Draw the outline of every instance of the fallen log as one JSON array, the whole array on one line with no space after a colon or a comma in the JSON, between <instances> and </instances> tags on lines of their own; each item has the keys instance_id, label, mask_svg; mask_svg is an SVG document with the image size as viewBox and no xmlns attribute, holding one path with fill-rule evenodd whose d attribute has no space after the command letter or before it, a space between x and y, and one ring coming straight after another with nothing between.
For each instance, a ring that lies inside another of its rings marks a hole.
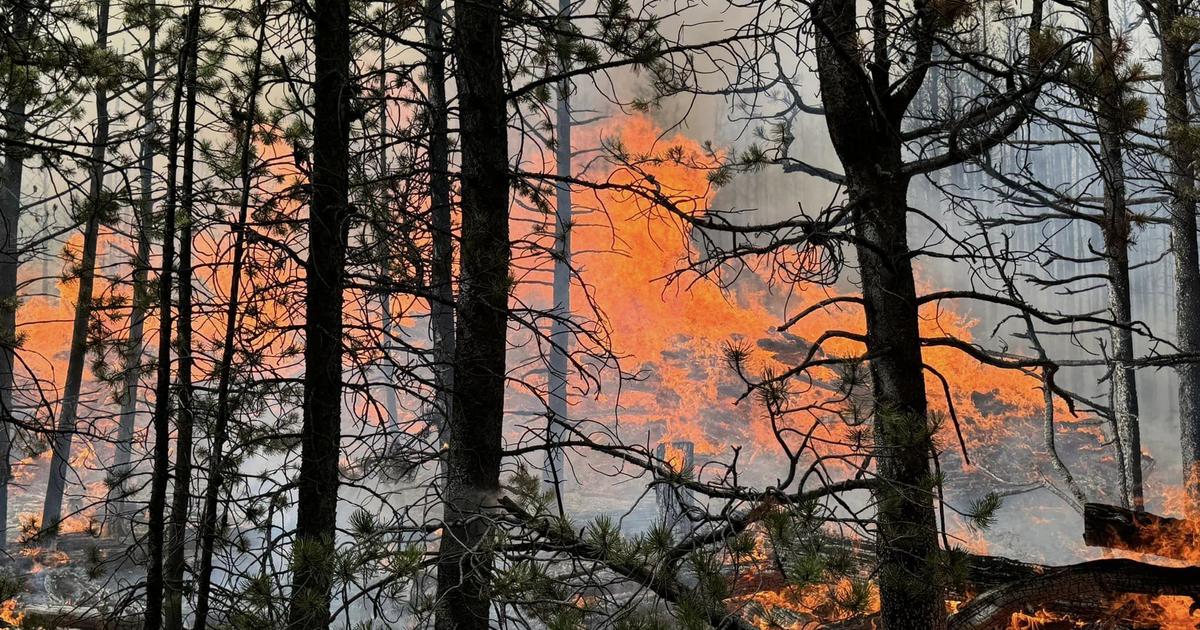
<instances>
[{"instance_id":1,"label":"fallen log","mask_svg":"<svg viewBox=\"0 0 1200 630\"><path fill-rule=\"evenodd\" d=\"M1014 613L1046 606L1061 601L1078 602L1111 600L1116 597L1129 594L1158 596L1165 595L1200 597L1200 567L1167 567L1149 564L1127 559L1103 559L1067 566L1047 568L1042 574L995 588L981 594L966 604L950 620L947 630L1003 630L1008 628Z\"/></svg>"},{"instance_id":2,"label":"fallen log","mask_svg":"<svg viewBox=\"0 0 1200 630\"><path fill-rule=\"evenodd\" d=\"M1084 541L1086 545L1155 555L1178 560L1193 561L1200 560L1200 522L1157 515L1152 513L1099 503L1087 503L1084 507Z\"/></svg>"},{"instance_id":3,"label":"fallen log","mask_svg":"<svg viewBox=\"0 0 1200 630\"><path fill-rule=\"evenodd\" d=\"M1024 562L1000 556L987 556L971 554L966 557L966 571L961 584L948 585L947 596L957 600L968 599L976 594L1003 585L1041 575L1050 567L1043 565ZM788 586L785 577L777 571L769 568L765 570L741 574L732 585L733 596L746 596L763 591L776 591ZM851 560L863 576L869 575L875 568L874 554L855 546L856 551ZM836 545L838 541L831 539L830 546Z\"/></svg>"},{"instance_id":4,"label":"fallen log","mask_svg":"<svg viewBox=\"0 0 1200 630\"><path fill-rule=\"evenodd\" d=\"M77 630L136 630L142 626L142 619L131 615L119 616L91 608L76 606L61 606L36 605L25 607L19 607L14 611L21 616L21 622L19 626L9 621L0 620L0 627L7 628L20 627L25 628L69 628Z\"/></svg>"}]
</instances>

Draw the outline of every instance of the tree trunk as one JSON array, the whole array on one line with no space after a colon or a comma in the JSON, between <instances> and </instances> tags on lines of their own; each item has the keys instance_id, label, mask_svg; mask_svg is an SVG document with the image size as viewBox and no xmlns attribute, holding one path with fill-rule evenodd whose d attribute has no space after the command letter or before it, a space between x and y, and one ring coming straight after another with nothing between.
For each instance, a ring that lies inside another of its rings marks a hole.
<instances>
[{"instance_id":1,"label":"tree trunk","mask_svg":"<svg viewBox=\"0 0 1200 630\"><path fill-rule=\"evenodd\" d=\"M200 547L199 567L196 575L197 589L194 630L206 630L210 605L213 558L217 528L218 503L225 480L224 470L225 466L224 452L229 422L232 413L230 395L235 336L238 321L241 280L244 266L246 234L251 192L253 187L252 160L255 156L252 144L258 93L260 88L262 56L265 39L265 6L260 3L255 7L259 14L259 32L252 64L246 107L246 123L241 132L239 151L239 171L242 177L237 223L233 225L234 237L233 264L230 281L230 293L225 315L225 329L218 369L216 418L213 429L211 452L209 456L209 476L198 536Z\"/></svg>"},{"instance_id":2,"label":"tree trunk","mask_svg":"<svg viewBox=\"0 0 1200 630\"><path fill-rule=\"evenodd\" d=\"M20 243L21 193L23 182L25 149L15 144L5 144L3 170L0 174L0 551L7 546L8 500L8 485L11 480L11 443L16 431L13 393L15 377L16 314L19 304L17 292L20 257ZM24 137L26 124L27 95L22 89L12 89L4 117L4 135L12 140ZM27 3L15 3L10 19L14 41L19 45L28 36L30 16ZM9 75L8 86L19 85L16 77Z\"/></svg>"},{"instance_id":3,"label":"tree trunk","mask_svg":"<svg viewBox=\"0 0 1200 630\"><path fill-rule=\"evenodd\" d=\"M449 147L448 112L445 93L446 80L444 45L444 14L442 0L425 0L423 21L427 50L425 54L427 91L429 195L430 211L429 226L433 248L429 280L430 335L432 343L435 387L433 431L437 434L437 444L447 444L450 439L450 415L453 404L455 337L455 318L453 272L454 254ZM410 589L410 602L415 604L432 595L435 570L424 567L415 578ZM437 474L444 481L446 459L441 457Z\"/></svg>"},{"instance_id":4,"label":"tree trunk","mask_svg":"<svg viewBox=\"0 0 1200 630\"><path fill-rule=\"evenodd\" d=\"M182 183L180 197L182 220L179 237L177 339L177 383L178 409L176 416L176 447L172 504L167 527L167 540L164 574L165 597L164 601L165 625L166 630L183 630L182 603L187 525L191 496L192 456L194 427L193 412L193 386L192 301L193 287L192 248L194 212L195 138L197 94L198 41L193 41L186 76L183 133ZM202 16L197 13L197 24Z\"/></svg>"},{"instance_id":5,"label":"tree trunk","mask_svg":"<svg viewBox=\"0 0 1200 630\"><path fill-rule=\"evenodd\" d=\"M1107 268L1110 317L1116 322L1126 326L1110 326L1112 376L1110 403L1116 437L1117 458L1120 469L1119 487L1122 500L1126 505L1140 509L1143 503L1140 432L1136 372L1131 365L1135 351L1132 331L1127 325L1132 321L1130 275L1129 270L1130 214L1127 207L1123 152L1124 134L1122 127L1122 96L1116 67L1119 61L1114 50L1111 22L1107 0L1089 0L1088 8L1095 67L1099 68L1097 103L1097 125L1101 148L1099 164L1104 186L1104 214L1102 227Z\"/></svg>"},{"instance_id":6,"label":"tree trunk","mask_svg":"<svg viewBox=\"0 0 1200 630\"><path fill-rule=\"evenodd\" d=\"M453 249L451 188L449 170L449 137L445 88L446 80L445 71L442 0L426 0L424 22L425 34L428 50L426 57L426 73L428 88L430 199L433 257L430 282L435 299L431 300L431 328L438 389L439 417L442 444L447 441L454 383L455 325L453 278Z\"/></svg>"},{"instance_id":7,"label":"tree trunk","mask_svg":"<svg viewBox=\"0 0 1200 630\"><path fill-rule=\"evenodd\" d=\"M292 558L293 581L288 622L292 630L328 628L333 555L335 545L339 476L338 466L342 396L342 350L344 270L349 220L348 187L351 80L349 0L330 0L316 4L313 32L315 56L312 185L305 303L304 400L297 519Z\"/></svg>"},{"instance_id":8,"label":"tree trunk","mask_svg":"<svg viewBox=\"0 0 1200 630\"><path fill-rule=\"evenodd\" d=\"M1198 254L1196 208L1194 193L1196 175L1191 146L1185 132L1189 123L1188 89L1189 45L1185 40L1173 36L1175 20L1181 16L1177 0L1153 3L1160 41L1162 101L1166 120L1168 142L1167 146L1171 194L1169 222L1174 256L1176 322L1179 352L1185 354L1200 353L1200 258ZM1190 511L1200 513L1200 362L1183 362L1177 366L1183 473Z\"/></svg>"},{"instance_id":9,"label":"tree trunk","mask_svg":"<svg viewBox=\"0 0 1200 630\"><path fill-rule=\"evenodd\" d=\"M109 137L108 93L105 80L99 80L95 91L96 107L96 128L90 158L88 199L82 209L85 226L79 270L78 295L76 300L66 376L56 431L52 443L52 456L41 522L41 527L45 533L53 538L62 519L62 502L70 466L70 456L73 438L77 423L77 414L88 343L88 331L91 315L97 250L100 225L108 203L104 190L105 159ZM97 48L104 49L108 45L109 0L101 0L97 5Z\"/></svg>"},{"instance_id":10,"label":"tree trunk","mask_svg":"<svg viewBox=\"0 0 1200 630\"><path fill-rule=\"evenodd\" d=\"M874 454L882 488L876 492L878 578L883 626L886 630L937 628L944 624L944 606L936 560L939 549L931 483L932 428L927 413L914 281L907 248L907 182L881 182L852 175L849 184L849 202L855 205L855 233L864 242L857 247L867 325L867 353L874 357L869 363L874 397L875 450Z\"/></svg>"},{"instance_id":11,"label":"tree trunk","mask_svg":"<svg viewBox=\"0 0 1200 630\"><path fill-rule=\"evenodd\" d=\"M818 75L830 138L846 173L847 203L851 206L866 321L866 343L873 395L874 457L880 484L876 492L876 549L883 630L936 630L945 626L944 587L937 568L938 544L930 460L933 454L932 427L928 419L915 287L907 241L908 178L902 174L902 143L898 133L906 102L885 95L887 68L878 68L873 85L866 80L855 56L858 46L856 3L851 0L824 0L815 6Z\"/></svg>"},{"instance_id":12,"label":"tree trunk","mask_svg":"<svg viewBox=\"0 0 1200 630\"><path fill-rule=\"evenodd\" d=\"M462 158L460 199L462 211L461 268L449 445L446 455L446 484L443 526L438 563L437 629L442 630L488 627L491 603L488 591L493 559L487 547L490 527L486 512L497 508L502 447L510 259L507 112L503 80L501 8L499 0L455 0L455 22Z\"/></svg>"},{"instance_id":13,"label":"tree trunk","mask_svg":"<svg viewBox=\"0 0 1200 630\"><path fill-rule=\"evenodd\" d=\"M146 591L145 630L160 630L163 621L164 559L166 525L165 512L167 484L170 473L171 343L173 324L171 305L175 249L177 181L180 135L179 119L185 81L191 64L195 62L194 48L198 34L200 7L198 0L192 0L185 28L185 42L181 50L170 118L168 149L168 163L164 217L162 257L158 289L159 322L155 400L153 423L155 438L151 492L148 511L148 561Z\"/></svg>"},{"instance_id":14,"label":"tree trunk","mask_svg":"<svg viewBox=\"0 0 1200 630\"><path fill-rule=\"evenodd\" d=\"M560 92L556 110L556 169L559 180L556 185L556 212L552 301L552 317L548 366L548 438L550 442L545 469L545 481L553 490L561 508L561 485L564 473L564 455L562 449L554 446L562 441L564 427L560 424L568 421L568 382L570 333L568 323L571 313L570 292L572 201L569 179L572 175L572 126L570 104L571 81L563 80L559 87ZM565 22L571 15L571 0L559 0L559 19ZM570 61L564 54L563 63Z\"/></svg>"},{"instance_id":15,"label":"tree trunk","mask_svg":"<svg viewBox=\"0 0 1200 630\"><path fill-rule=\"evenodd\" d=\"M392 338L402 332L393 308L394 291L386 290L379 295L383 328L383 344L381 348L380 372L385 381L384 386L386 420L380 427L386 432L393 428L402 434L397 386L400 376L400 369L393 355ZM382 33L379 37L379 79L380 100L379 115L379 140L376 177L380 186L380 199L387 199L387 159L389 128L387 91L388 87L388 75L387 58L388 38ZM381 225L376 235L380 257L379 261L381 273L385 278L390 272L387 243L389 239L386 228Z\"/></svg>"},{"instance_id":16,"label":"tree trunk","mask_svg":"<svg viewBox=\"0 0 1200 630\"><path fill-rule=\"evenodd\" d=\"M154 135L156 128L155 98L156 60L156 24L151 24L145 62L146 71L145 92L142 113L144 132L141 142L141 162L139 175L140 207L135 211L137 236L137 248L133 262L133 295L129 319L130 323L124 359L125 370L117 437L114 456L113 475L120 482L110 490L110 497L114 505L112 530L117 533L130 532L130 509L127 495L130 491L127 483L132 471L130 464L132 458L133 438L136 425L144 340L144 330L150 296L147 285L151 242L150 235L153 219L153 195L152 182L155 153ZM156 4L152 0L150 6L152 12Z\"/></svg>"}]
</instances>

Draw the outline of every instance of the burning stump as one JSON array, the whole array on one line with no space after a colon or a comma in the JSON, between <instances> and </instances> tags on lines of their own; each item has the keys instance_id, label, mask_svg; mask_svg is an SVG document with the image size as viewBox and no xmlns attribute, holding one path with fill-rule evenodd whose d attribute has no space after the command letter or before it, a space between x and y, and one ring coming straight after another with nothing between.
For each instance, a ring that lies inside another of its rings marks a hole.
<instances>
[{"instance_id":1,"label":"burning stump","mask_svg":"<svg viewBox=\"0 0 1200 630\"><path fill-rule=\"evenodd\" d=\"M1200 524L1194 521L1161 516L1147 512L1137 511L1117 506L1088 502L1084 507L1084 542L1089 546L1100 547L1152 554L1178 560L1195 561L1200 547Z\"/></svg>"}]
</instances>

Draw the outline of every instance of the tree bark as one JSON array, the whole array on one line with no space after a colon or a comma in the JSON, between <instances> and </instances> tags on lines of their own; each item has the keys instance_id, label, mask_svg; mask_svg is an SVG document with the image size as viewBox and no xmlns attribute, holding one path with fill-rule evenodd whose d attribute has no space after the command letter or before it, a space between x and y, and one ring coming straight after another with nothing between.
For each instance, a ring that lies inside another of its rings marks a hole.
<instances>
[{"instance_id":1,"label":"tree bark","mask_svg":"<svg viewBox=\"0 0 1200 630\"><path fill-rule=\"evenodd\" d=\"M450 440L450 416L453 403L455 339L453 208L449 156L448 110L446 100L445 18L442 0L425 0L423 22L426 46L426 64L428 137L427 152L429 179L429 226L433 248L429 279L430 331L435 384L433 430L437 437L437 444L447 444ZM415 578L410 589L411 603L417 603L429 596L435 573L434 568L423 568ZM439 460L438 476L444 482L446 459Z\"/></svg>"},{"instance_id":2,"label":"tree bark","mask_svg":"<svg viewBox=\"0 0 1200 630\"><path fill-rule=\"evenodd\" d=\"M171 349L173 322L171 303L175 257L176 203L178 194L177 173L179 159L180 127L179 121L184 88L190 65L195 62L194 48L198 34L200 7L199 0L192 0L185 27L185 41L180 53L168 134L168 162L164 216L162 257L158 288L159 332L153 425L155 436L152 479L148 510L148 560L146 592L145 630L159 630L163 624L164 561L166 530L165 514L167 486L170 473Z\"/></svg>"},{"instance_id":3,"label":"tree bark","mask_svg":"<svg viewBox=\"0 0 1200 630\"><path fill-rule=\"evenodd\" d=\"M462 155L460 200L462 213L461 268L449 445L446 454L446 483L443 525L438 562L437 629L446 630L488 627L491 603L488 591L493 559L487 547L491 526L486 512L495 510L499 492L506 367L505 357L510 275L508 141L503 66L501 8L499 0L456 0L454 21Z\"/></svg>"},{"instance_id":4,"label":"tree bark","mask_svg":"<svg viewBox=\"0 0 1200 630\"><path fill-rule=\"evenodd\" d=\"M882 487L877 492L877 550L882 618L884 629L937 628L944 624L944 610L936 560L939 550L933 501L931 464L933 430L927 414L914 282L908 256L906 184L859 179L857 173L850 178L849 199L855 206L855 231L865 242L857 248L861 271L867 326L867 352L875 357L869 363L874 396L875 460Z\"/></svg>"},{"instance_id":5,"label":"tree bark","mask_svg":"<svg viewBox=\"0 0 1200 630\"><path fill-rule=\"evenodd\" d=\"M915 287L907 241L908 179L902 172L900 124L906 102L881 93L887 85L886 68L880 69L872 90L857 61L858 37L855 2L848 0L822 0L815 8L818 74L830 137L846 174L847 203L851 206L866 319L866 342L874 401L874 454L880 485L876 492L876 539L882 627L886 630L935 630L945 626L944 591L937 569L938 541L932 487L933 429L928 419Z\"/></svg>"},{"instance_id":6,"label":"tree bark","mask_svg":"<svg viewBox=\"0 0 1200 630\"><path fill-rule=\"evenodd\" d=\"M1043 574L995 588L978 596L965 605L951 619L948 630L1003 630L1009 627L1013 613L1028 609L1036 609L1056 601L1080 602L1109 599L1124 594L1200 596L1200 567L1175 568L1152 565L1125 559L1105 559L1049 569Z\"/></svg>"},{"instance_id":7,"label":"tree bark","mask_svg":"<svg viewBox=\"0 0 1200 630\"><path fill-rule=\"evenodd\" d=\"M449 146L448 115L445 91L446 82L443 27L444 13L441 0L425 0L424 28L428 50L426 57L426 73L428 89L430 197L431 224L433 245L433 257L430 280L435 299L431 301L431 328L438 388L439 418L442 444L447 441L454 383L455 327L453 276L453 261L454 255L451 191L449 168Z\"/></svg>"},{"instance_id":8,"label":"tree bark","mask_svg":"<svg viewBox=\"0 0 1200 630\"><path fill-rule=\"evenodd\" d=\"M1097 129L1100 141L1099 165L1104 188L1104 214L1101 226L1105 245L1110 318L1123 326L1110 326L1112 375L1110 403L1116 437L1117 458L1120 469L1119 488L1124 505L1140 509L1144 503L1142 482L1139 410L1135 370L1131 365L1135 353L1133 332L1128 325L1132 320L1129 251L1131 232L1131 217L1127 205L1123 150L1124 141L1122 101L1122 91L1117 72L1118 59L1114 46L1108 0L1088 0L1088 10L1093 50L1093 65L1098 71L1096 102Z\"/></svg>"},{"instance_id":9,"label":"tree bark","mask_svg":"<svg viewBox=\"0 0 1200 630\"><path fill-rule=\"evenodd\" d=\"M561 508L561 485L563 477L564 455L562 449L553 445L562 441L564 430L561 424L568 421L568 382L570 334L568 324L571 313L570 293L572 200L570 181L572 174L572 127L570 103L571 82L565 78L559 85L559 96L556 108L556 168L558 179L556 186L554 262L551 312L552 316L548 365L548 438L550 442L545 469L545 481L555 493ZM559 20L566 22L571 14L571 0L559 0ZM562 63L569 63L569 58L564 55Z\"/></svg>"},{"instance_id":10,"label":"tree bark","mask_svg":"<svg viewBox=\"0 0 1200 630\"><path fill-rule=\"evenodd\" d=\"M91 316L97 251L100 226L107 202L104 185L105 159L109 137L110 116L108 109L109 100L106 79L101 78L95 90L96 108L96 129L90 157L88 198L82 209L85 227L79 268L78 293L75 306L67 369L56 429L52 442L52 456L41 522L42 529L52 540L62 519L62 502L70 466L70 456L74 434L77 427L77 415L88 344L88 330ZM97 31L96 46L102 49L108 46L109 0L100 0L97 5Z\"/></svg>"},{"instance_id":11,"label":"tree bark","mask_svg":"<svg viewBox=\"0 0 1200 630\"><path fill-rule=\"evenodd\" d=\"M187 526L191 497L192 457L194 427L193 410L192 285L193 281L192 252L194 209L195 141L199 40L192 40L190 52L191 58L186 75L183 132L182 184L180 194L180 207L182 222L179 229L177 341L177 385L178 407L176 417L176 445L172 504L167 525L167 540L164 576L165 598L164 602L165 626L166 630L183 630L183 588ZM202 15L196 12L197 30Z\"/></svg>"},{"instance_id":12,"label":"tree bark","mask_svg":"<svg viewBox=\"0 0 1200 630\"><path fill-rule=\"evenodd\" d=\"M1160 47L1162 105L1167 127L1167 157L1170 181L1169 221L1174 264L1175 301L1178 352L1186 355L1200 352L1200 256L1198 252L1195 189L1196 172L1189 141L1184 133L1189 125L1188 76L1190 69L1190 45L1185 39L1173 36L1176 19L1182 16L1178 0L1146 1L1141 4L1157 23ZM1177 366L1179 407L1184 482L1191 512L1200 512L1200 362L1182 362Z\"/></svg>"},{"instance_id":13,"label":"tree bark","mask_svg":"<svg viewBox=\"0 0 1200 630\"><path fill-rule=\"evenodd\" d=\"M344 270L350 214L348 205L351 78L350 7L348 0L331 0L314 5L313 43L315 52L312 187L308 225L309 236L305 302L304 398L296 530L293 545L293 580L289 614L290 630L324 629L328 627L338 500L340 421L342 398L342 347Z\"/></svg>"},{"instance_id":14,"label":"tree bark","mask_svg":"<svg viewBox=\"0 0 1200 630\"><path fill-rule=\"evenodd\" d=\"M7 546L8 500L8 485L11 480L11 443L16 431L14 401L16 335L16 313L19 306L17 291L20 260L20 240L19 227L22 210L21 199L24 169L25 149L14 143L7 143L4 148L3 170L0 174L0 551ZM6 78L10 89L10 100L6 103L3 129L5 137L18 140L25 135L28 101L28 92L19 88L17 76L11 75ZM13 43L20 46L29 35L29 5L22 2L15 4L10 17Z\"/></svg>"}]
</instances>

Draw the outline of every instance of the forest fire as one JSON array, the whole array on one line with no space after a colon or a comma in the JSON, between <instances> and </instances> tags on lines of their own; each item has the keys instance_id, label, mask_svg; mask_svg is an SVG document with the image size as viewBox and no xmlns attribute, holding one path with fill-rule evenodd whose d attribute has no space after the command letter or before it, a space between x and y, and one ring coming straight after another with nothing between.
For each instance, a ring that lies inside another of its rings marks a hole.
<instances>
[{"instance_id":1,"label":"forest fire","mask_svg":"<svg viewBox=\"0 0 1200 630\"><path fill-rule=\"evenodd\" d=\"M817 2L479 1L158 3L0 0L0 627L317 630L463 628L798 630L1179 630L1200 628L1200 478L1177 474L1200 469L1200 274L1196 86L1186 76L1200 32L1197 8L1176 3Z\"/></svg>"},{"instance_id":2,"label":"forest fire","mask_svg":"<svg viewBox=\"0 0 1200 630\"><path fill-rule=\"evenodd\" d=\"M861 331L865 322L853 308L826 308L779 334L781 300L769 291L767 279L748 276L724 291L708 280L663 281L690 258L689 226L631 194L614 194L599 200L607 215L605 222L577 225L575 243L588 255L580 275L589 293L578 287L576 300L621 305L604 311L616 351L647 373L622 396L622 420L634 425L659 425L666 449L664 459L675 468L683 456L673 442L695 443L697 455L718 456L731 445L749 449L751 456L770 457L778 442L769 420L744 407L713 406L713 401L734 401L741 393L723 351L730 339L744 339L756 352L754 371L785 369L827 330ZM933 408L942 415L941 440L955 453L960 440L974 466L950 456L967 476L979 475L977 466L1003 471L1007 484L1039 482L1045 474L1027 465L1038 459L1045 401L1038 377L1028 372L983 365L956 348L934 346L925 351L930 370L925 379ZM700 213L712 201L715 190L697 165L706 159L698 144L682 135L663 136L647 119L634 117L617 126L621 149L689 212ZM753 605L757 626L806 628L877 612L877 603L853 613L835 613L851 586L845 577L831 585L766 587L771 570L764 551L740 579L753 594L732 598L731 603ZM1195 621L1182 598L1129 596L1111 604L1113 619L1133 619L1164 628L1193 628ZM971 343L975 322L936 302L923 307L922 333L932 339L952 338ZM1058 440L1100 452L1104 438L1092 416L1074 413L1059 399L1053 408L1060 420ZM1007 627L1013 630L1089 628L1092 624L1069 613L1044 608L1013 613ZM797 311L838 295L835 288L809 288L787 305ZM964 529L955 532L956 543L981 554L989 546L984 535ZM828 438L825 450L844 449L850 438L840 427L823 427ZM832 356L862 353L861 345L850 342L828 343L822 350ZM816 386L797 397L814 404L829 391ZM827 369L822 375L832 384L840 375ZM612 243L620 244L619 254L604 253ZM951 613L962 603L950 600ZM1062 545L1078 546L1065 536Z\"/></svg>"},{"instance_id":3,"label":"forest fire","mask_svg":"<svg viewBox=\"0 0 1200 630\"><path fill-rule=\"evenodd\" d=\"M865 325L860 309L839 304L819 310L781 333L776 330L786 318L785 308L795 313L839 295L837 287L798 287L786 297L771 292L766 278L744 275L726 292L713 280L684 276L673 283L665 282L694 254L690 226L635 194L619 191L596 194L604 215L592 210L574 228L575 243L580 252L582 286L574 286L574 302L606 304L602 315L610 326L614 353L649 373L621 395L623 421L662 425L661 440L691 440L701 453L715 454L732 445L757 446L768 451L778 447L769 423L749 409L723 405L741 396L724 352L729 343L746 342L753 352L752 373L786 370L807 351L808 345L831 329L860 333ZM1019 420L1041 417L1043 402L1040 382L1029 374L982 365L955 348L930 347L925 357L932 370L925 376L931 405L945 417L951 406L962 416L961 429L971 454L999 448L1020 448L1039 427ZM613 140L684 211L701 216L718 192L706 176L713 162L697 142L680 134L665 135L646 117L631 117L598 132L599 138ZM922 333L932 339L950 337L973 343L973 321L937 301L923 307ZM834 357L862 354L861 344L836 338L823 344L821 351ZM839 378L835 371L821 370L825 383L814 383L798 396L813 402L828 394L827 387ZM611 183L642 176L616 166L616 172L601 177ZM956 427L947 419L941 431L948 444L957 444ZM829 442L845 441L844 427L829 426ZM1057 409L1065 423L1088 419L1072 416L1060 400Z\"/></svg>"}]
</instances>

